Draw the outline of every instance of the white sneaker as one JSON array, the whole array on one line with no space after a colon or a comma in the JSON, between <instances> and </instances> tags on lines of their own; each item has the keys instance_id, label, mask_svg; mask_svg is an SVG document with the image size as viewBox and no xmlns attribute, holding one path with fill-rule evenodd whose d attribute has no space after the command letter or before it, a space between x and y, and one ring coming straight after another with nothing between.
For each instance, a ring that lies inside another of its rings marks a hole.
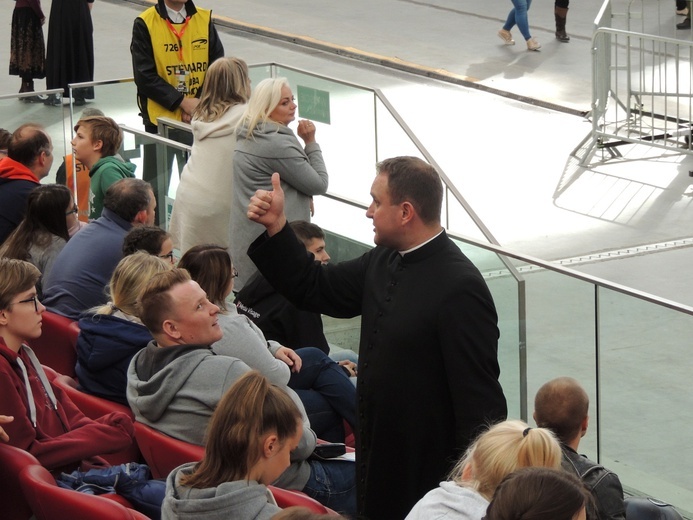
<instances>
[{"instance_id":1,"label":"white sneaker","mask_svg":"<svg viewBox=\"0 0 693 520\"><path fill-rule=\"evenodd\" d=\"M683 16L687 16L689 12L689 8L687 7L684 8L680 10L676 10L676 14L679 15Z\"/></svg>"},{"instance_id":2,"label":"white sneaker","mask_svg":"<svg viewBox=\"0 0 693 520\"><path fill-rule=\"evenodd\" d=\"M527 49L530 51L537 51L541 48L541 44L533 37L526 41L527 45Z\"/></svg>"},{"instance_id":3,"label":"white sneaker","mask_svg":"<svg viewBox=\"0 0 693 520\"><path fill-rule=\"evenodd\" d=\"M497 34L504 41L505 45L515 45L515 41L512 37L511 32L503 29L500 29Z\"/></svg>"}]
</instances>

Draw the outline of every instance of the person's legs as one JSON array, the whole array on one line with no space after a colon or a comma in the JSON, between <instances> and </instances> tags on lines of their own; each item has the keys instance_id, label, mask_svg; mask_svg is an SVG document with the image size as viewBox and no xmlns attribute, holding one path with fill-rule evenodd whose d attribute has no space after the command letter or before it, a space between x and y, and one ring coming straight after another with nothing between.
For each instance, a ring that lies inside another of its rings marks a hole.
<instances>
[{"instance_id":1,"label":"person's legs","mask_svg":"<svg viewBox=\"0 0 693 520\"><path fill-rule=\"evenodd\" d=\"M310 422L311 428L320 439L330 442L345 442L345 433L343 419L317 391L309 389L294 389L303 404Z\"/></svg>"},{"instance_id":2,"label":"person's legs","mask_svg":"<svg viewBox=\"0 0 693 520\"><path fill-rule=\"evenodd\" d=\"M356 517L356 489L355 464L347 461L320 461L308 460L311 467L311 475L302 492L317 500L324 505L341 513Z\"/></svg>"},{"instance_id":3,"label":"person's legs","mask_svg":"<svg viewBox=\"0 0 693 520\"><path fill-rule=\"evenodd\" d=\"M349 423L352 428L356 429L356 396L355 389L344 369L333 361L323 352L316 348L305 348L295 350L302 360L302 366L300 372L292 374L288 385L295 390L300 389L313 389L320 393L335 410Z\"/></svg>"},{"instance_id":4,"label":"person's legs","mask_svg":"<svg viewBox=\"0 0 693 520\"><path fill-rule=\"evenodd\" d=\"M529 40L531 37L528 21L528 11L531 4L531 0L511 0L514 6L514 20L525 40ZM506 25L509 23L506 20ZM503 27L507 30L506 26Z\"/></svg>"},{"instance_id":5,"label":"person's legs","mask_svg":"<svg viewBox=\"0 0 693 520\"><path fill-rule=\"evenodd\" d=\"M513 8L509 13L505 23L502 30L509 31L516 25L516 10L514 6Z\"/></svg>"},{"instance_id":6,"label":"person's legs","mask_svg":"<svg viewBox=\"0 0 693 520\"><path fill-rule=\"evenodd\" d=\"M569 42L570 38L566 31L566 23L569 4L569 0L555 0L555 18L556 30L555 35L558 40L562 42Z\"/></svg>"}]
</instances>

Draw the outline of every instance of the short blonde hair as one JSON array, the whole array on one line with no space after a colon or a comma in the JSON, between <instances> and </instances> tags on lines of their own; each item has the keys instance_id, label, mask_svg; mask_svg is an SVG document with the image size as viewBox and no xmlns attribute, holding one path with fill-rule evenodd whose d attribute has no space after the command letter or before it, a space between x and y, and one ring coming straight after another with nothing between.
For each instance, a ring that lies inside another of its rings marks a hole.
<instances>
[{"instance_id":1,"label":"short blonde hair","mask_svg":"<svg viewBox=\"0 0 693 520\"><path fill-rule=\"evenodd\" d=\"M457 484L474 489L486 498L490 500L501 481L509 474L520 468L531 467L560 468L562 453L558 440L550 430L543 428L531 428L521 420L508 420L492 426L475 440L453 470L451 477ZM471 470L471 480L463 480L462 475L468 464Z\"/></svg>"},{"instance_id":2,"label":"short blonde hair","mask_svg":"<svg viewBox=\"0 0 693 520\"><path fill-rule=\"evenodd\" d=\"M265 123L269 121L269 116L278 105L281 99L281 91L284 86L291 88L286 77L278 77L276 78L268 78L261 81L252 92L244 113L239 123L238 128L244 125L246 126L246 133L244 137L247 139L251 137L254 130L261 123Z\"/></svg>"},{"instance_id":3,"label":"short blonde hair","mask_svg":"<svg viewBox=\"0 0 693 520\"><path fill-rule=\"evenodd\" d=\"M112 314L117 309L127 314L138 317L140 313L137 302L149 280L155 275L168 270L172 268L171 264L158 257L143 251L138 251L122 259L117 265L111 277L109 285L110 303L101 307L95 313L100 314Z\"/></svg>"}]
</instances>

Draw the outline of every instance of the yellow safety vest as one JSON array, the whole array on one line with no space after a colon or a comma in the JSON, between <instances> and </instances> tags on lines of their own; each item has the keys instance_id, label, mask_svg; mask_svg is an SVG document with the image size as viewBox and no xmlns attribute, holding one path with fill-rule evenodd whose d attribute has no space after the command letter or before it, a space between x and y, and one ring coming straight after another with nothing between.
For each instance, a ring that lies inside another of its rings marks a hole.
<instances>
[{"instance_id":1,"label":"yellow safety vest","mask_svg":"<svg viewBox=\"0 0 693 520\"><path fill-rule=\"evenodd\" d=\"M211 11L206 9L198 8L195 14L189 18L187 25L183 30L184 24L172 24L174 29L183 36L179 40L178 36L171 30L166 20L161 17L153 6L145 11L139 16L145 23L149 30L157 72L159 76L183 93L187 97L195 97L202 86L208 66L209 52L209 26L211 18ZM147 110L150 121L156 125L158 117L166 117L177 120L181 120L181 109L179 108L172 112L149 98L147 104Z\"/></svg>"}]
</instances>

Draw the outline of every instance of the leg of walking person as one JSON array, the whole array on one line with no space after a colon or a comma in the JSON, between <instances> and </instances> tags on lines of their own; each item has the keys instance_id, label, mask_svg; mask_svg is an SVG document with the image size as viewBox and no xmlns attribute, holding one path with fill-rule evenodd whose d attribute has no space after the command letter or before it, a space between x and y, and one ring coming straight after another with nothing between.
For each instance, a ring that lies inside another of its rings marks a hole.
<instances>
[{"instance_id":1,"label":"leg of walking person","mask_svg":"<svg viewBox=\"0 0 693 520\"><path fill-rule=\"evenodd\" d=\"M295 390L300 389L311 389L320 393L327 401L349 424L355 431L356 427L356 393L355 388L343 368L333 361L323 352L316 348L305 348L295 350L302 360L302 366L300 372L292 374L288 385Z\"/></svg>"},{"instance_id":2,"label":"leg of walking person","mask_svg":"<svg viewBox=\"0 0 693 520\"><path fill-rule=\"evenodd\" d=\"M569 5L569 0L555 0L555 18L556 30L555 35L558 40L562 42L569 42L570 38L566 31L566 24Z\"/></svg>"}]
</instances>

